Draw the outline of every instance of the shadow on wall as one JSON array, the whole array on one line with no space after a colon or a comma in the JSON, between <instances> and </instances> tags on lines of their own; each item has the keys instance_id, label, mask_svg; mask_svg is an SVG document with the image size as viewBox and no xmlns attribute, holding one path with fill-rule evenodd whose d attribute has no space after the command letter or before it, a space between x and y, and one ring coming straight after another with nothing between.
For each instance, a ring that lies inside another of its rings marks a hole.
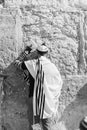
<instances>
[{"instance_id":1,"label":"shadow on wall","mask_svg":"<svg viewBox=\"0 0 87 130\"><path fill-rule=\"evenodd\" d=\"M77 101L82 100L87 101L87 84L85 84L79 91L77 94L76 100L79 100Z\"/></svg>"},{"instance_id":2,"label":"shadow on wall","mask_svg":"<svg viewBox=\"0 0 87 130\"><path fill-rule=\"evenodd\" d=\"M28 74L29 82L27 83L25 79L25 78L27 75L26 70L25 72L18 67L13 63L16 61L14 61L3 71L3 75L4 74L8 76L3 79L3 93L4 91L3 102L1 107L2 113L2 121L3 119L2 125L3 129L10 130L11 127L11 130L29 130L30 124L33 120L32 111L33 110L32 105L32 99L29 98L30 96L29 92L31 92L31 89L28 89L32 87L32 83L30 83L31 78L31 74L30 76L28 72ZM19 61L24 61L24 59L25 59L27 54L30 54L31 49L31 45L30 47L25 47L25 49L21 53L17 59L21 60ZM35 54L34 52L34 55L31 57L33 58ZM29 99L30 99L30 101L29 103Z\"/></svg>"},{"instance_id":3,"label":"shadow on wall","mask_svg":"<svg viewBox=\"0 0 87 130\"><path fill-rule=\"evenodd\" d=\"M5 0L0 0L0 5L4 7L5 3Z\"/></svg>"},{"instance_id":4,"label":"shadow on wall","mask_svg":"<svg viewBox=\"0 0 87 130\"><path fill-rule=\"evenodd\" d=\"M83 117L87 115L87 84L85 84L78 92L76 98L76 100L74 101L68 106L67 107L65 110L61 119L62 120L64 121L66 126L68 130L75 130L79 128L79 124Z\"/></svg>"},{"instance_id":5,"label":"shadow on wall","mask_svg":"<svg viewBox=\"0 0 87 130\"><path fill-rule=\"evenodd\" d=\"M29 104L28 106L29 92L29 84L28 86L24 80L24 76L23 72L19 69L15 67L13 63L11 63L3 72L3 74L7 74L7 77L3 79L3 89L4 93L2 105L1 105L2 127L3 130L29 130L29 123L28 112L29 114L28 110Z\"/></svg>"}]
</instances>

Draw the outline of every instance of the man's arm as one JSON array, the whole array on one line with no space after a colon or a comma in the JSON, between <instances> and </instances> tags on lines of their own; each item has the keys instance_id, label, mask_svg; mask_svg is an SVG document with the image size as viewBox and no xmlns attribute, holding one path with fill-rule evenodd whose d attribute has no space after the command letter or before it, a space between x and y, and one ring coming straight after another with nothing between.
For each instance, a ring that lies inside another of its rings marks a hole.
<instances>
[{"instance_id":1,"label":"man's arm","mask_svg":"<svg viewBox=\"0 0 87 130\"><path fill-rule=\"evenodd\" d=\"M14 62L14 64L17 68L22 69L23 66L23 69L26 69L26 66L24 65L24 61L27 60L27 55L30 55L30 53L32 49L28 46L24 49L24 50Z\"/></svg>"}]
</instances>

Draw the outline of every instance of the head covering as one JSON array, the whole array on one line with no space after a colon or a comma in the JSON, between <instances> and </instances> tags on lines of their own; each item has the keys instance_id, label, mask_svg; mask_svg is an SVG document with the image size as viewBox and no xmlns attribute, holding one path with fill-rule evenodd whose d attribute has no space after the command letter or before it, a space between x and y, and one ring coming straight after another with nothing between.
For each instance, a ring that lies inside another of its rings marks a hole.
<instances>
[{"instance_id":1,"label":"head covering","mask_svg":"<svg viewBox=\"0 0 87 130\"><path fill-rule=\"evenodd\" d=\"M43 53L47 53L48 51L48 49L46 45L42 44L41 46L40 44L37 48L37 51Z\"/></svg>"},{"instance_id":2,"label":"head covering","mask_svg":"<svg viewBox=\"0 0 87 130\"><path fill-rule=\"evenodd\" d=\"M87 116L85 116L80 123L80 129L83 130L81 129L87 130Z\"/></svg>"}]
</instances>

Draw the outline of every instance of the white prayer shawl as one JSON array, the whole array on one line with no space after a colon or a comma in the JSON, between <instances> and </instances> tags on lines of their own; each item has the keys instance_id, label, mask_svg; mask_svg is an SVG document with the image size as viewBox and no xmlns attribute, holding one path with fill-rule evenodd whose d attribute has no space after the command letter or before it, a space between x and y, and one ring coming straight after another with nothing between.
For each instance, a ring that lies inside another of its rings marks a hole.
<instances>
[{"instance_id":1,"label":"white prayer shawl","mask_svg":"<svg viewBox=\"0 0 87 130\"><path fill-rule=\"evenodd\" d=\"M60 95L63 82L61 78L61 76L56 66L52 63L47 58L43 56L42 55L39 59L42 65L44 73L44 83L45 99L45 104L44 109L43 118L49 118L55 115L56 115L56 114L58 110L59 101L58 100ZM35 80L36 76L36 61L38 60L28 60L30 61L25 61L25 64L29 71ZM35 114L36 116L35 107L35 93L36 89L35 91L36 88L34 88L33 103L34 116Z\"/></svg>"}]
</instances>

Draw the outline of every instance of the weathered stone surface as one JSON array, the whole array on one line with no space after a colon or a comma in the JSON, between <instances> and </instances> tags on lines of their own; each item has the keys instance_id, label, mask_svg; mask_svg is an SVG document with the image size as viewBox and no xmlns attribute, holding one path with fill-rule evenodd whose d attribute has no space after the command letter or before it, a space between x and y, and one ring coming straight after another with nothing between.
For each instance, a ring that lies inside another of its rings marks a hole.
<instances>
[{"instance_id":1,"label":"weathered stone surface","mask_svg":"<svg viewBox=\"0 0 87 130\"><path fill-rule=\"evenodd\" d=\"M21 45L23 49L22 34L22 32L21 23L17 14L16 9L14 11L14 7L13 10L11 7L11 10L7 9L4 9L0 10L0 35L1 33L0 38L0 67L4 69L5 68L17 57L20 50L21 50ZM20 45L20 49L19 51L19 47Z\"/></svg>"},{"instance_id":2,"label":"weathered stone surface","mask_svg":"<svg viewBox=\"0 0 87 130\"><path fill-rule=\"evenodd\" d=\"M63 107L64 107L64 109L72 102L76 99L76 96L80 90L81 89L84 87L87 82L86 80L87 76L83 75L85 76L78 75L74 75L72 76L68 76L67 79L64 80L64 82L61 95L60 98L60 108ZM61 110L63 110L62 108Z\"/></svg>"},{"instance_id":3,"label":"weathered stone surface","mask_svg":"<svg viewBox=\"0 0 87 130\"><path fill-rule=\"evenodd\" d=\"M72 2L75 7L80 8L84 10L87 10L87 1L85 0L74 0L74 2Z\"/></svg>"},{"instance_id":4,"label":"weathered stone surface","mask_svg":"<svg viewBox=\"0 0 87 130\"><path fill-rule=\"evenodd\" d=\"M60 103L64 103L59 105L62 107L59 107L63 109L66 108L62 116L62 120L64 121L67 128L71 130L76 130L79 126L79 124L83 117L87 115L87 92L86 94L87 90L87 76L70 76L72 77L68 77L66 81L64 83L62 94L62 95L60 99Z\"/></svg>"},{"instance_id":5,"label":"weathered stone surface","mask_svg":"<svg viewBox=\"0 0 87 130\"><path fill-rule=\"evenodd\" d=\"M0 61L0 66L4 68L3 69L10 64L13 59L14 59L16 54L15 39L15 22L12 16L8 14L9 15L5 14L3 15L1 12L0 17L0 34L1 32L0 39L0 59L1 63Z\"/></svg>"},{"instance_id":6,"label":"weathered stone surface","mask_svg":"<svg viewBox=\"0 0 87 130\"><path fill-rule=\"evenodd\" d=\"M59 62L61 61L56 62L56 58L53 62L58 66L61 71L63 70L62 74L72 74L77 73L77 50L78 46L77 41L78 43L77 36L78 38L77 28L79 21L79 16L77 12L76 14L70 13L64 13L60 11L57 11L57 9L52 7L56 7L50 1L50 4L47 0L45 3L40 1L37 2L38 4L39 5L34 4L37 3L34 1L31 2L34 3L26 6L21 6L21 11L19 7L17 15L15 17L16 24L15 25L15 30L16 50L17 54L22 48L22 47L26 45L27 44L40 44L44 41L46 41L50 49L50 45L52 47L51 50L56 46L56 47L61 45L57 45L57 46L55 44L61 44L60 43L60 41L62 45L59 50L61 53L60 55L56 48L56 55L55 52L53 53L54 57L64 57L61 55L66 55L65 58L62 58L64 62L63 63L61 59L62 64L61 66ZM73 42L75 46L75 50L73 47L72 51L74 52L71 52L71 46L69 51L68 43L73 45ZM70 55L69 62L67 66L67 58L66 60L67 55ZM63 48L63 43L65 40L66 45L64 45L64 46L68 46ZM74 65L70 68L66 68L70 66L71 66L72 63ZM64 3L67 1L62 1L60 3ZM52 1L54 3L58 1ZM23 34L22 31L22 26L23 28ZM23 42L22 41L22 35L23 37ZM55 43L53 46L53 41ZM47 6L47 5L49 5L48 9ZM64 48L65 54L63 51ZM4 23L6 26L8 25ZM20 3L22 1L18 2ZM15 2L14 0L13 3ZM4 21L7 23L5 20ZM19 5L21 4L17 4ZM22 16L22 20L21 18ZM23 43L24 42L24 45ZM65 67L62 67L63 66Z\"/></svg>"},{"instance_id":7,"label":"weathered stone surface","mask_svg":"<svg viewBox=\"0 0 87 130\"><path fill-rule=\"evenodd\" d=\"M76 74L77 72L77 66L76 59L77 47L75 43L74 42L74 41L66 39L68 40L64 41L62 40L56 41L56 40L52 43L51 54L50 52L50 57L53 63L54 62L56 65L60 70L61 74L66 76L67 75Z\"/></svg>"},{"instance_id":8,"label":"weathered stone surface","mask_svg":"<svg viewBox=\"0 0 87 130\"><path fill-rule=\"evenodd\" d=\"M46 6L42 6L42 5L38 7L36 6L32 6L33 5L29 6L24 6L26 7L22 9L22 12L24 16L24 19L26 16L26 20L30 19L31 20L29 22L25 22L25 24L23 27L24 33L23 38L25 43L27 44L28 42L32 44L37 43L37 44L41 44L44 40L48 46L51 52L51 60L58 66L59 64L59 67L62 72L62 74L73 74L77 73L78 69L77 68L77 61L78 43L77 45L78 40L77 39L78 35L77 28L79 21L79 14L74 14L70 13L70 14L59 12L55 9L51 8L54 10L52 12L50 7L46 8ZM33 18L33 22L31 19L31 18ZM25 14L23 13L24 11L25 13ZM72 68L71 66L72 63ZM64 57L65 55L65 59ZM52 58L53 56L53 60ZM67 62L68 60L68 64Z\"/></svg>"}]
</instances>

